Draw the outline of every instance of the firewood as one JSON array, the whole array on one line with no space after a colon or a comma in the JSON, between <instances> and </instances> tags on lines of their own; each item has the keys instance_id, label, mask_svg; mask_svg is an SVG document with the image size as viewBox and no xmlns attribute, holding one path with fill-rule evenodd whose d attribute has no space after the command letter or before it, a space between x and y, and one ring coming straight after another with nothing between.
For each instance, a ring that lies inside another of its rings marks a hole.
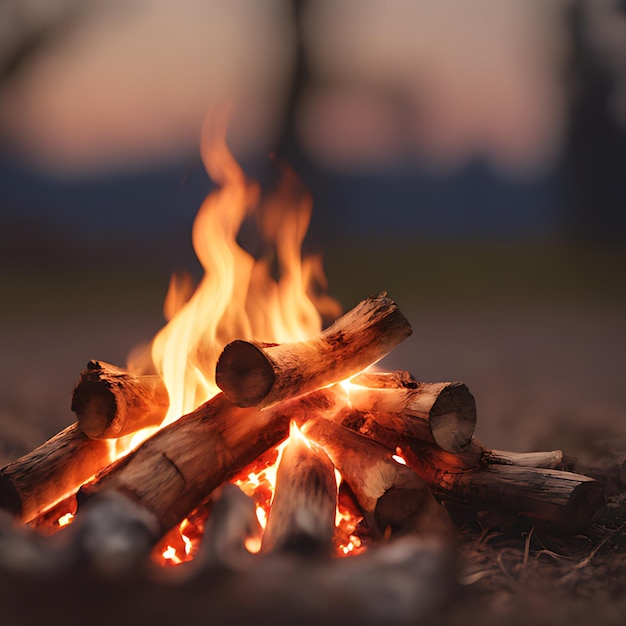
<instances>
[{"instance_id":1,"label":"firewood","mask_svg":"<svg viewBox=\"0 0 626 626\"><path fill-rule=\"evenodd\" d=\"M251 540L261 542L262 530L256 516L256 509L254 500L233 484L225 484L218 492L206 526L198 556L194 559L203 569L222 568L232 571L244 571L253 565L255 558L246 548L246 541Z\"/></svg>"},{"instance_id":2,"label":"firewood","mask_svg":"<svg viewBox=\"0 0 626 626\"><path fill-rule=\"evenodd\" d=\"M74 523L67 529L68 539L67 557L72 566L85 566L101 575L113 578L141 568L147 564L151 548L160 537L158 524L155 517L124 494L107 492L98 494L85 505Z\"/></svg>"},{"instance_id":3,"label":"firewood","mask_svg":"<svg viewBox=\"0 0 626 626\"><path fill-rule=\"evenodd\" d=\"M372 415L377 423L405 437L421 439L435 444L444 450L452 452L459 451L471 441L476 422L476 406L474 398L465 384L458 382L443 382L429 383L417 382L408 372L372 373L368 372L360 375L351 380L349 395L350 405L356 410Z\"/></svg>"},{"instance_id":4,"label":"firewood","mask_svg":"<svg viewBox=\"0 0 626 626\"><path fill-rule=\"evenodd\" d=\"M447 452L424 441L401 436L397 432L379 425L375 417L347 409L336 414L335 421L355 430L393 450L399 446L409 466L419 474L438 498L466 504L477 509L484 507L506 510L538 520L567 532L576 532L585 528L604 501L603 484L582 474L526 465L531 462L543 465L558 456L558 451L544 452L518 457L513 453L493 452L474 440L458 453ZM512 465L513 461L526 464Z\"/></svg>"},{"instance_id":5,"label":"firewood","mask_svg":"<svg viewBox=\"0 0 626 626\"><path fill-rule=\"evenodd\" d=\"M82 503L99 490L112 490L125 494L157 517L161 535L181 521L215 489L287 436L290 419L302 423L313 416L337 410L340 403L332 389L324 389L262 411L255 408L238 408L220 393L195 410L162 429L126 457L107 469L105 474L80 490L78 495L80 515Z\"/></svg>"},{"instance_id":6,"label":"firewood","mask_svg":"<svg viewBox=\"0 0 626 626\"><path fill-rule=\"evenodd\" d=\"M520 513L527 517L544 522L565 532L579 532L586 528L597 511L604 503L604 489L602 484L589 477L571 472L529 467L520 467L494 464L485 468L452 474L441 475L439 485L444 485L446 495L453 495L456 500L470 505L474 508L487 507L509 509Z\"/></svg>"},{"instance_id":7,"label":"firewood","mask_svg":"<svg viewBox=\"0 0 626 626\"><path fill-rule=\"evenodd\" d=\"M438 537L453 537L453 528L446 510L435 500L425 482L410 468L396 461L385 447L325 418L316 418L308 421L303 428L305 435L324 448L350 488L363 512L366 521L375 536L381 537L389 533L395 537L409 532Z\"/></svg>"},{"instance_id":8,"label":"firewood","mask_svg":"<svg viewBox=\"0 0 626 626\"><path fill-rule=\"evenodd\" d=\"M530 452L523 453L483 448L483 457L488 465L496 464L501 465L508 465L520 467L524 467L553 469L557 468L563 463L564 457L562 450Z\"/></svg>"},{"instance_id":9,"label":"firewood","mask_svg":"<svg viewBox=\"0 0 626 626\"><path fill-rule=\"evenodd\" d=\"M333 465L322 448L308 441L296 428L292 426L290 437L281 457L276 476L275 492L262 543L263 553L279 550L294 551L308 553L330 554L335 525L335 515L337 499L337 487Z\"/></svg>"},{"instance_id":10,"label":"firewood","mask_svg":"<svg viewBox=\"0 0 626 626\"><path fill-rule=\"evenodd\" d=\"M158 426L165 416L169 403L168 394L160 375L147 375L139 376L105 362L91 360L81 375L79 381L73 391L71 409L76 413L78 423L82 431L92 438L117 438L149 426Z\"/></svg>"},{"instance_id":11,"label":"firewood","mask_svg":"<svg viewBox=\"0 0 626 626\"><path fill-rule=\"evenodd\" d=\"M239 406L267 406L293 396L303 394L353 376L383 357L412 332L410 325L395 303L382 294L363 301L336 321L317 338L306 341L282 344L263 344L237 340L227 345L221 355L216 366L216 381L218 386L233 403Z\"/></svg>"},{"instance_id":12,"label":"firewood","mask_svg":"<svg viewBox=\"0 0 626 626\"><path fill-rule=\"evenodd\" d=\"M77 505L76 492L64 498L48 509L30 521L28 525L35 530L41 535L47 536L54 535L72 521L77 509Z\"/></svg>"},{"instance_id":13,"label":"firewood","mask_svg":"<svg viewBox=\"0 0 626 626\"><path fill-rule=\"evenodd\" d=\"M59 501L77 490L81 484L88 480L111 462L111 450L108 442L103 440L93 440L83 433L77 424L72 424L37 448L24 456L9 464L0 470L0 507L14 515L23 522L28 522Z\"/></svg>"}]
</instances>

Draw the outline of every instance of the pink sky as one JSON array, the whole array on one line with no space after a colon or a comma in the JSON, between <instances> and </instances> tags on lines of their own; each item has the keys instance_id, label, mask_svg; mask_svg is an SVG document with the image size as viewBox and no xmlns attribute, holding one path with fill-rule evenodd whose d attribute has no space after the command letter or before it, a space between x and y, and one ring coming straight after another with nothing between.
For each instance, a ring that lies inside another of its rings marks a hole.
<instances>
[{"instance_id":1,"label":"pink sky","mask_svg":"<svg viewBox=\"0 0 626 626\"><path fill-rule=\"evenodd\" d=\"M473 154L484 154L505 171L526 173L549 161L559 144L564 120L564 97L561 76L565 45L560 23L563 1L499 0L435 0L419 2L408 0L315 0L308 9L307 44L315 69L325 80L310 91L300 110L300 131L313 158L333 167L378 167L401 159L422 158L438 166L454 167ZM211 108L234 102L238 109L229 134L235 150L270 149L280 117L294 47L284 3L274 0L199 1L131 0L89 14L61 41L33 60L17 81L4 86L0 101L0 133L17 151L52 171L74 174L153 163L197 152L202 119ZM50 0L48 4L29 0L34 12L57 2L60 7L68 0Z\"/></svg>"}]
</instances>

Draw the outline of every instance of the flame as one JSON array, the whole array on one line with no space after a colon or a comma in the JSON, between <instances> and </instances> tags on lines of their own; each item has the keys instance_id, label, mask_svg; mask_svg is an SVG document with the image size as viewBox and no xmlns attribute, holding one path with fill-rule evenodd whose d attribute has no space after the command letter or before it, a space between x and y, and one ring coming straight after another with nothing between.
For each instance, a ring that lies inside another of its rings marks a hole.
<instances>
[{"instance_id":1,"label":"flame","mask_svg":"<svg viewBox=\"0 0 626 626\"><path fill-rule=\"evenodd\" d=\"M194 250L204 270L204 275L194 292L189 278L173 277L166 299L166 315L170 322L153 338L151 355L154 365L163 378L170 397L170 407L163 424L170 423L219 392L214 379L215 363L225 344L235 339L281 342L307 339L321 332L322 319L316 305L324 312L339 313L336 303L327 297L316 295L316 288L325 285L318 258L302 259L301 247L310 220L311 200L292 171L284 167L282 182L273 197L261 199L259 186L247 178L227 148L224 120L206 122L203 133L202 157L208 173L220 187L207 196L195 219L192 235ZM256 208L260 234L265 252L258 260L237 244L237 236L244 219ZM278 268L279 277L276 281L272 276L274 261Z\"/></svg>"},{"instance_id":2,"label":"flame","mask_svg":"<svg viewBox=\"0 0 626 626\"><path fill-rule=\"evenodd\" d=\"M196 288L188 274L178 274L172 277L163 306L167 323L152 340L149 359L145 351L132 354L133 369L155 369L162 376L170 398L169 409L161 427L178 419L218 393L215 381L215 365L224 345L235 339L283 342L307 339L320 334L323 316L332 320L342 313L338 303L325 294L326 282L319 256L302 257L301 249L310 219L312 204L310 196L290 169L282 165L282 179L274 195L262 197L259 185L248 179L228 149L226 142L226 117L208 117L202 131L201 154L206 170L218 188L208 195L199 210L192 228L193 247L204 273ZM270 453L271 461L263 461L233 482L255 498L260 524L267 519L274 491L276 468L283 447L279 446ZM155 560L174 565L188 560L194 551L183 527L185 521L167 535L153 554ZM257 259L239 245L237 237L244 220L253 214L256 219L262 252ZM115 457L123 456L158 430L150 428L117 440L114 447Z\"/></svg>"},{"instance_id":3,"label":"flame","mask_svg":"<svg viewBox=\"0 0 626 626\"><path fill-rule=\"evenodd\" d=\"M205 523L208 516L208 509L202 506L193 512L177 526L168 532L155 547L152 553L153 561L161 565L177 565L192 560L197 553L204 533Z\"/></svg>"}]
</instances>

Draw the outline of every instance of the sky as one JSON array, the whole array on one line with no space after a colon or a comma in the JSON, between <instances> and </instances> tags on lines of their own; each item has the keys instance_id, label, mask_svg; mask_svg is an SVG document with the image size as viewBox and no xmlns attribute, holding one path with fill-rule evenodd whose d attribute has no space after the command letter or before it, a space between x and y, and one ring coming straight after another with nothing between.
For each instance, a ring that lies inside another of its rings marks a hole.
<instances>
[{"instance_id":1,"label":"sky","mask_svg":"<svg viewBox=\"0 0 626 626\"><path fill-rule=\"evenodd\" d=\"M510 171L521 173L541 166L555 151L563 127L564 95L560 78L565 44L560 25L564 1L512 0L439 1L319 0L305 10L306 46L317 78L301 106L299 127L306 146L315 158L334 167L376 167L408 158L427 158L438 166L452 167L478 153ZM2 86L0 106L0 136L17 152L46 169L71 174L175 158L197 148L201 121L215 107L233 106L236 111L231 126L232 143L244 151L270 145L280 117L293 59L294 45L287 2L238 0L228 2L145 0L106 3L86 2L78 9L70 0L24 0L5 3L4 12L22 13L25 31L55 14L68 23L25 63L23 71ZM19 28L13 28L14 46L5 43L5 56L20 43Z\"/></svg>"},{"instance_id":2,"label":"sky","mask_svg":"<svg viewBox=\"0 0 626 626\"><path fill-rule=\"evenodd\" d=\"M569 114L567 66L573 50L565 19L569 0L418 0L318 0L306 4L303 17L304 46L313 73L297 106L296 125L303 148L313 165L327 174L328 211L347 198L349 205L340 217L348 222L364 200L363 214L372 214L371 198L357 189L364 178L387 187L391 206L412 207L443 218L467 210L463 223L487 224L499 204L502 224L516 229L520 220L544 229L554 222L560 161L566 151ZM264 158L274 147L284 119L296 48L290 4L282 0L178 0L113 0L8 0L0 5L0 150L4 167L0 169L0 212L38 205L42 211L77 211L84 186L92 183L95 195L117 186L125 193L129 177L138 189L148 175L177 177L179 184L198 163L201 126L205 118L230 109L229 143L240 160ZM606 106L613 122L626 131L626 20L610 0L581 1L587 20L586 40L617 80ZM461 202L468 189L483 189L482 194ZM116 214L114 198L106 211ZM166 211L156 200L152 210Z\"/></svg>"}]
</instances>

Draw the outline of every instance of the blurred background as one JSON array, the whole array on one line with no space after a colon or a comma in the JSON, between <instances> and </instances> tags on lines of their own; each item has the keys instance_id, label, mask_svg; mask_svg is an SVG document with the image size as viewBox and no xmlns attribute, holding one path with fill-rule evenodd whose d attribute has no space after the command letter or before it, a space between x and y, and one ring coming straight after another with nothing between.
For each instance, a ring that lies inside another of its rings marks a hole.
<instances>
[{"instance_id":1,"label":"blurred background","mask_svg":"<svg viewBox=\"0 0 626 626\"><path fill-rule=\"evenodd\" d=\"M626 387L624 383L626 327L626 3L615 0L316 0L229 0L112 0L4 0L0 6L0 455L10 460L71 422L70 394L80 372L91 357L123 364L131 347L149 340L163 323L162 304L171 272L182 268L200 274L191 246L191 224L211 184L199 157L200 129L207 112L227 104L233 109L228 142L248 173L269 189L276 177L268 152L290 162L312 193L315 206L306 249L323 252L331 292L347 309L371 293L387 290L414 324L414 335L384 362L388 367L409 369L419 380L465 380L478 401L478 436L489 446L515 450L560 447L590 463L626 449Z\"/></svg>"}]
</instances>

